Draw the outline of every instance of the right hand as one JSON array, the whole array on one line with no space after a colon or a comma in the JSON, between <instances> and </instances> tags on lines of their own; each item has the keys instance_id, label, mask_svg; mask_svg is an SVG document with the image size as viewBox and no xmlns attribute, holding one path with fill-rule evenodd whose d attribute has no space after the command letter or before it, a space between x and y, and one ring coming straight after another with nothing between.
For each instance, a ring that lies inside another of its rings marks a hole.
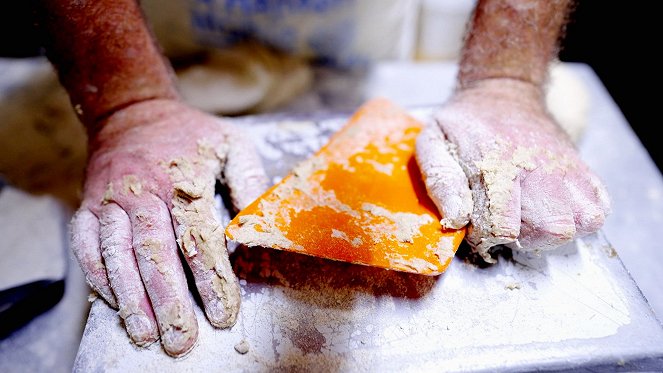
<instances>
[{"instance_id":1,"label":"right hand","mask_svg":"<svg viewBox=\"0 0 663 373\"><path fill-rule=\"evenodd\" d=\"M248 205L264 191L267 181L259 159L252 145L239 130L217 117L195 110L176 100L163 99L140 102L119 110L100 123L98 132L90 137L90 151L82 204L73 218L71 228L71 245L90 286L113 307L117 309L132 340L138 345L148 345L160 337L165 351L172 356L181 356L192 349L198 334L198 325L194 314L192 299L178 251L178 246L192 273L208 319L215 327L229 327L235 323L240 303L239 285L231 267L226 249L224 231L216 215L214 203L215 181L220 180L228 185L234 207L238 210Z\"/></svg>"},{"instance_id":2,"label":"right hand","mask_svg":"<svg viewBox=\"0 0 663 373\"><path fill-rule=\"evenodd\" d=\"M460 228L469 222L466 240L486 261L493 262L488 249L501 244L520 251L541 251L553 249L574 239L597 231L603 224L610 211L610 200L604 185L582 160L573 143L549 115L545 107L541 89L533 84L513 79L494 78L482 81L456 92L450 100L438 109L431 124L425 129L417 140L416 154L429 194L444 217L441 224L448 228Z\"/></svg>"}]
</instances>

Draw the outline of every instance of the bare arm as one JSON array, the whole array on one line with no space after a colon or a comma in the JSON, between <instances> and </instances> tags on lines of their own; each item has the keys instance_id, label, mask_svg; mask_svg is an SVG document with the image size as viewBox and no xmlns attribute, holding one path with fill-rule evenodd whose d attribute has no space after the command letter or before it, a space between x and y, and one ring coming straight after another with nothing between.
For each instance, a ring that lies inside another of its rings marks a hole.
<instances>
[{"instance_id":1,"label":"bare arm","mask_svg":"<svg viewBox=\"0 0 663 373\"><path fill-rule=\"evenodd\" d=\"M148 28L139 5L133 0L65 1L39 0L37 10L37 16L47 56L56 68L62 83L69 93L73 106L83 123L89 127L119 109L141 101L156 99L170 99L178 97L173 82L173 72L167 60L163 57Z\"/></svg>"},{"instance_id":2,"label":"bare arm","mask_svg":"<svg viewBox=\"0 0 663 373\"><path fill-rule=\"evenodd\" d=\"M510 78L541 85L546 79L549 63L557 54L561 34L567 19L572 1L568 0L537 1L521 0L483 0L478 3L473 14L463 50L458 79L461 86L466 87L477 81L492 78Z\"/></svg>"}]
</instances>

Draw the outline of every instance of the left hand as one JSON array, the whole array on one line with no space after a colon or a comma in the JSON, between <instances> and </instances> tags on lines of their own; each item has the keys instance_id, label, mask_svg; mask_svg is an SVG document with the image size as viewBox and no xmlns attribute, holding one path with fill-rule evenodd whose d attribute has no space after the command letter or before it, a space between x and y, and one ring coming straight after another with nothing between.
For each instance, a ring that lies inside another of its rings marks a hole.
<instances>
[{"instance_id":1,"label":"left hand","mask_svg":"<svg viewBox=\"0 0 663 373\"><path fill-rule=\"evenodd\" d=\"M146 345L160 338L166 352L172 356L181 356L192 349L198 337L198 327L178 247L191 272L208 320L216 327L229 327L235 323L240 304L240 288L228 258L223 227L215 214L214 197L216 180L224 182L229 189L233 205L239 211L264 192L267 181L259 158L253 147L241 130L217 117L196 110L176 100L161 99L136 103L115 112L99 124L99 131L90 136L90 158L87 166L83 201L72 221L72 248L91 287L112 306L118 309L130 337L137 345Z\"/></svg>"},{"instance_id":2,"label":"left hand","mask_svg":"<svg viewBox=\"0 0 663 373\"><path fill-rule=\"evenodd\" d=\"M435 122L423 131L417 142L416 154L429 194L443 215L443 226L457 228L469 223L466 241L488 261L493 261L488 252L491 247L501 244L523 251L542 251L557 247L578 237L595 232L602 226L610 208L610 202L604 185L582 160L570 139L554 121L545 108L542 88L520 80L495 78L480 81L455 93L451 99L434 114Z\"/></svg>"}]
</instances>

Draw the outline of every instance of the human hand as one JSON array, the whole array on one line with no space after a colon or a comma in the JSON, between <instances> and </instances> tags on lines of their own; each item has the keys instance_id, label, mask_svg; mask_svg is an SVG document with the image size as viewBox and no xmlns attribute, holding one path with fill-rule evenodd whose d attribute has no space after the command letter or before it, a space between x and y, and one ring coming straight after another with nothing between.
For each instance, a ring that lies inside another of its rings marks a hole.
<instances>
[{"instance_id":1,"label":"human hand","mask_svg":"<svg viewBox=\"0 0 663 373\"><path fill-rule=\"evenodd\" d=\"M175 100L150 100L131 105L116 112L101 122L90 139L90 156L86 172L83 202L72 220L71 231L72 248L91 287L119 312L131 339L138 345L148 345L160 337L165 351L172 356L181 356L192 348L197 338L198 328L183 266L178 253L179 247L191 271L207 317L211 324L222 328L234 325L240 304L239 286L228 259L224 232L216 215L214 203L215 181L219 179L229 187L234 208L241 209L258 197L266 188L266 178L258 157L251 144L237 129L218 118L193 109Z\"/></svg>"},{"instance_id":2,"label":"human hand","mask_svg":"<svg viewBox=\"0 0 663 373\"><path fill-rule=\"evenodd\" d=\"M542 89L536 85L513 79L487 79L460 90L434 114L434 122L425 129L417 140L416 156L429 193L444 217L442 224L450 228L459 228L469 222L466 241L488 261L494 262L487 251L500 243L522 251L542 251L557 247L578 237L595 232L602 226L611 206L606 189L597 177L581 159L573 144L545 109Z\"/></svg>"}]
</instances>

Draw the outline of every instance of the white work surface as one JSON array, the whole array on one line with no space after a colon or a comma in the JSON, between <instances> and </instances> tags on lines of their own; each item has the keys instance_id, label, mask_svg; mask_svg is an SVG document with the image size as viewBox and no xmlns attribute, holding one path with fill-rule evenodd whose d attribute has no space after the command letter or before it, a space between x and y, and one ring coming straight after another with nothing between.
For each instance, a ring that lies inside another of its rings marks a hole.
<instances>
[{"instance_id":1,"label":"white work surface","mask_svg":"<svg viewBox=\"0 0 663 373\"><path fill-rule=\"evenodd\" d=\"M586 86L590 99L587 129L578 143L583 157L606 183L613 199L613 211L600 234L544 258L516 257L514 263L501 258L498 265L484 271L457 260L439 280L414 280L404 275L382 275L372 269L332 266L354 275L360 284L353 284L352 289L335 288L331 278L317 289L323 297L305 300L296 298L306 281L291 273L271 274L281 278L274 283L256 281L250 274L243 274L244 308L238 324L230 330L213 330L199 312L202 339L190 355L178 361L167 357L157 344L142 350L131 345L112 310L99 300L93 303L74 371L178 370L259 371L294 366L325 367L333 371L408 369L431 368L435 371L450 369L568 369L576 367L602 367L609 370L661 370L663 347L661 325L608 246L609 242L657 313L663 315L663 295L659 290L662 277L657 270L663 265L663 249L656 237L663 220L663 179L596 75L586 65L568 65ZM379 94L407 107L420 107L443 102L451 90L455 68L454 64L436 63L417 64L393 63L381 65L361 79L344 78L321 72L316 90L291 107L300 113L314 108L349 112L365 99ZM69 270L67 294L61 304L6 340L0 341L0 365L3 371L71 371L76 347L71 336L80 333L80 323L69 319L81 317L88 305L83 302L80 271ZM462 280L485 285L483 294L478 286L471 287L472 301L452 302L451 297L464 297ZM285 270L290 267L278 261L282 254L261 253L274 258L267 268ZM240 356L232 347L243 339L249 343L249 353ZM326 312L335 321L342 329L324 331ZM400 353L409 353L411 358L398 360L403 366L391 364ZM367 274L388 282L368 284ZM494 316L482 326L476 315ZM280 315L295 303L297 313ZM449 312L443 315L429 315L430 309ZM59 343L50 336L70 336ZM530 274L530 281L521 281L524 271ZM393 310L411 312L411 319ZM541 317L536 328L531 316ZM264 326L276 326L275 330L259 330ZM635 359L648 365L630 365ZM347 85L357 88L348 95ZM272 313L258 311L271 306ZM282 334L290 338L271 340ZM500 354L484 354L492 349ZM659 360L646 361L647 355ZM377 318L367 323L366 316ZM360 313L366 309L380 312ZM269 340L258 339L264 334Z\"/></svg>"}]
</instances>

